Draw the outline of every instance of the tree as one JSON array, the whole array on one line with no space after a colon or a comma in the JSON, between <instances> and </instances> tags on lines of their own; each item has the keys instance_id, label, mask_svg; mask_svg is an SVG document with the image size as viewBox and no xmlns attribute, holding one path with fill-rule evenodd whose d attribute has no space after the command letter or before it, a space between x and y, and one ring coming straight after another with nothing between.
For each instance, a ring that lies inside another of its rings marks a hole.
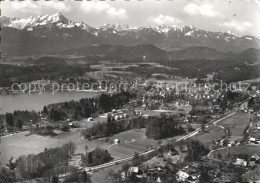
<instances>
[{"instance_id":1,"label":"tree","mask_svg":"<svg viewBox=\"0 0 260 183\"><path fill-rule=\"evenodd\" d=\"M53 176L52 179L52 183L58 183L58 181L59 181L57 176Z\"/></svg>"},{"instance_id":2,"label":"tree","mask_svg":"<svg viewBox=\"0 0 260 183\"><path fill-rule=\"evenodd\" d=\"M226 95L221 102L220 105L220 109L221 107L222 111L226 111L227 105L227 100Z\"/></svg>"},{"instance_id":3,"label":"tree","mask_svg":"<svg viewBox=\"0 0 260 183\"><path fill-rule=\"evenodd\" d=\"M71 167L70 170L70 174L64 181L64 183L80 182L79 181L79 176L77 172L77 169L75 167Z\"/></svg>"},{"instance_id":4,"label":"tree","mask_svg":"<svg viewBox=\"0 0 260 183\"><path fill-rule=\"evenodd\" d=\"M44 106L43 111L44 114L49 114L48 110L46 106Z\"/></svg>"},{"instance_id":5,"label":"tree","mask_svg":"<svg viewBox=\"0 0 260 183\"><path fill-rule=\"evenodd\" d=\"M22 121L19 119L17 122L16 127L21 130L22 130L22 125L23 127Z\"/></svg>"},{"instance_id":6,"label":"tree","mask_svg":"<svg viewBox=\"0 0 260 183\"><path fill-rule=\"evenodd\" d=\"M187 126L188 133L189 132L193 132L195 130L189 122L186 126Z\"/></svg>"},{"instance_id":7,"label":"tree","mask_svg":"<svg viewBox=\"0 0 260 183\"><path fill-rule=\"evenodd\" d=\"M85 170L81 173L80 178L80 182L85 183L89 182L88 181L88 176Z\"/></svg>"},{"instance_id":8,"label":"tree","mask_svg":"<svg viewBox=\"0 0 260 183\"><path fill-rule=\"evenodd\" d=\"M122 165L122 170L126 172L126 170L127 172L130 166L128 163Z\"/></svg>"},{"instance_id":9,"label":"tree","mask_svg":"<svg viewBox=\"0 0 260 183\"><path fill-rule=\"evenodd\" d=\"M68 150L70 156L72 156L74 153L76 149L76 146L74 142L70 141L66 144L65 144Z\"/></svg>"},{"instance_id":10,"label":"tree","mask_svg":"<svg viewBox=\"0 0 260 183\"><path fill-rule=\"evenodd\" d=\"M92 152L89 152L88 155L88 163L90 164L94 163L93 162Z\"/></svg>"},{"instance_id":11,"label":"tree","mask_svg":"<svg viewBox=\"0 0 260 183\"><path fill-rule=\"evenodd\" d=\"M251 97L248 101L248 107L253 107L253 106L255 103L255 101L253 97Z\"/></svg>"},{"instance_id":12,"label":"tree","mask_svg":"<svg viewBox=\"0 0 260 183\"><path fill-rule=\"evenodd\" d=\"M201 129L204 133L205 129L205 124L203 122L201 125Z\"/></svg>"},{"instance_id":13,"label":"tree","mask_svg":"<svg viewBox=\"0 0 260 183\"><path fill-rule=\"evenodd\" d=\"M228 139L224 139L223 142L223 146L227 146L229 142L229 140Z\"/></svg>"},{"instance_id":14,"label":"tree","mask_svg":"<svg viewBox=\"0 0 260 183\"><path fill-rule=\"evenodd\" d=\"M9 161L10 162L5 165L9 168L8 169L4 168L0 168L0 181L3 182L15 182L16 177L15 174L15 170L18 164L18 162L17 161L13 162L13 157L11 157Z\"/></svg>"},{"instance_id":15,"label":"tree","mask_svg":"<svg viewBox=\"0 0 260 183\"><path fill-rule=\"evenodd\" d=\"M87 154L82 156L82 160L83 164L86 164L88 166L93 166L101 164L106 163L113 159L108 151L103 149L99 147L96 148L92 151Z\"/></svg>"},{"instance_id":16,"label":"tree","mask_svg":"<svg viewBox=\"0 0 260 183\"><path fill-rule=\"evenodd\" d=\"M208 171L206 171L203 167L203 171L202 169L199 179L199 182L211 182L210 177L208 173Z\"/></svg>"},{"instance_id":17,"label":"tree","mask_svg":"<svg viewBox=\"0 0 260 183\"><path fill-rule=\"evenodd\" d=\"M11 113L6 113L6 121L7 125L13 129L14 123L13 118L13 114Z\"/></svg>"},{"instance_id":18,"label":"tree","mask_svg":"<svg viewBox=\"0 0 260 183\"><path fill-rule=\"evenodd\" d=\"M86 107L85 105L85 110L84 111L86 119L87 118L91 116L92 112L92 108L91 107L87 105Z\"/></svg>"},{"instance_id":19,"label":"tree","mask_svg":"<svg viewBox=\"0 0 260 183\"><path fill-rule=\"evenodd\" d=\"M231 135L231 131L230 127L227 127L225 128L227 133L227 137L231 137L232 133Z\"/></svg>"},{"instance_id":20,"label":"tree","mask_svg":"<svg viewBox=\"0 0 260 183\"><path fill-rule=\"evenodd\" d=\"M132 160L132 165L134 166L138 166L142 163L142 159L139 154L140 153L135 152L134 156Z\"/></svg>"},{"instance_id":21,"label":"tree","mask_svg":"<svg viewBox=\"0 0 260 183\"><path fill-rule=\"evenodd\" d=\"M87 154L88 148L87 144L85 147L86 154Z\"/></svg>"},{"instance_id":22,"label":"tree","mask_svg":"<svg viewBox=\"0 0 260 183\"><path fill-rule=\"evenodd\" d=\"M30 111L29 114L29 116L30 120L34 123L38 121L39 117L37 112L33 110L34 111Z\"/></svg>"}]
</instances>

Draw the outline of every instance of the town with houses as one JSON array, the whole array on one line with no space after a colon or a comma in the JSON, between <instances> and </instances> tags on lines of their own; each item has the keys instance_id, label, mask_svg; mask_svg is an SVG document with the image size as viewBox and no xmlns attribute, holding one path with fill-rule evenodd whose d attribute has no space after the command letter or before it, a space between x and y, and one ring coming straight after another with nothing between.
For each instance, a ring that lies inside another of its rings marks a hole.
<instances>
[{"instance_id":1,"label":"town with houses","mask_svg":"<svg viewBox=\"0 0 260 183\"><path fill-rule=\"evenodd\" d=\"M144 1L94 1L1 1L2 16L0 18L1 35L0 82L0 183L163 183L260 182L260 77L259 72L260 58L259 15L259 1L220 1L216 4L212 1L157 1L150 3Z\"/></svg>"},{"instance_id":2,"label":"town with houses","mask_svg":"<svg viewBox=\"0 0 260 183\"><path fill-rule=\"evenodd\" d=\"M24 131L30 131L30 133L37 133L37 129L56 129L56 131L70 131L87 128L88 124L99 123L108 123L108 118L119 123L141 118L148 120L156 116L160 118L173 116L179 125L183 127L184 133L178 138L170 135L168 138L159 140L152 145L146 145L146 150L137 152L131 157L116 159L102 165L90 167L84 165L79 155L73 155L71 160L69 160L69 165L77 167L78 172L84 171L88 174L94 174L104 169L113 169L113 166L123 166L118 171L108 174L118 181L139 181L146 180L149 182L165 182L170 174L172 180L180 182L223 181L238 181L242 180L251 181L255 179L256 169L258 169L260 159L257 147L260 142L260 118L259 105L259 91L257 88L258 84L245 82L239 84L242 87L235 91L225 88L209 88L206 83L197 85L193 83L197 80L193 80L184 87L178 83L179 88L171 89L168 87L174 81L149 80L147 81L141 78L137 78L126 85L128 90L110 90L101 85L95 92L101 95L105 93L112 95L118 94L122 92L129 92L135 95L120 108L116 108L104 113L97 113L85 119L76 120L72 117L53 123L49 115L44 110L35 114L39 116L36 123L32 124L24 125L20 128L17 126L11 128L7 118L2 116L1 131L1 135L6 136ZM135 139L135 135L128 138L118 136L105 139L106 143L110 144L107 150L117 147L137 143L141 139ZM45 86L51 85L51 81L39 80L27 84L42 87L41 84ZM93 141L94 137L90 137L85 136L81 132L80 141ZM242 122L244 128L236 127L236 120L241 119L246 120ZM235 150L242 148L251 147L253 149L246 152ZM50 111L53 106L49 105L46 109ZM224 135L217 134L220 129ZM102 81L97 81L97 83L102 83ZM9 88L4 88L6 92ZM195 149L190 149L193 145ZM201 152L196 152L201 148ZM197 153L195 157L192 153ZM34 92L40 92L35 89Z\"/></svg>"}]
</instances>

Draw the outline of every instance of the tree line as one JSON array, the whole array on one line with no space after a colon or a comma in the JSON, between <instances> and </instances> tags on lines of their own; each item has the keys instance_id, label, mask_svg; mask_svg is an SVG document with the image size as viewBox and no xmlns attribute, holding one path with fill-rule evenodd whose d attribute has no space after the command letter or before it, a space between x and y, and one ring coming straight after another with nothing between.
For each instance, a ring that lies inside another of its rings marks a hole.
<instances>
[{"instance_id":1,"label":"tree line","mask_svg":"<svg viewBox=\"0 0 260 183\"><path fill-rule=\"evenodd\" d=\"M40 117L44 117L53 121L54 122L67 121L67 119L74 120L78 120L82 118L86 118L94 116L98 113L101 113L109 111L120 108L124 105L127 104L134 95L128 92L122 92L115 94L111 95L107 94L103 94L97 98L85 98L78 101L73 100L59 103L51 104L47 106L44 106L42 111L38 112L25 110L26 111L15 111L12 113L7 113L3 115L0 115L0 126L2 130L6 127L10 131L18 130L22 130L24 126L33 124L37 124L40 119Z\"/></svg>"},{"instance_id":2,"label":"tree line","mask_svg":"<svg viewBox=\"0 0 260 183\"><path fill-rule=\"evenodd\" d=\"M108 136L116 134L120 132L133 129L146 128L146 136L149 138L159 140L157 139L161 139L175 136L180 135L185 133L185 131L179 123L179 122L176 115L166 116L167 115L162 115L154 117L156 116L146 118L142 116L134 117L130 119L126 119L117 121L113 120L112 121L110 117L109 116L107 122L99 123L94 124L91 128L89 128L82 130L81 135L86 139L90 139Z\"/></svg>"},{"instance_id":3,"label":"tree line","mask_svg":"<svg viewBox=\"0 0 260 183\"><path fill-rule=\"evenodd\" d=\"M72 101L53 104L44 107L42 112L45 115L50 119L54 121L58 121L65 120L69 118L76 120L83 118L87 118L93 116L97 113L101 113L110 111L114 109L122 108L122 106L128 103L133 96L134 95L128 92L119 92L121 93L113 94L114 95L102 94L100 97L96 98L89 98L81 99L78 101L70 100Z\"/></svg>"},{"instance_id":4,"label":"tree line","mask_svg":"<svg viewBox=\"0 0 260 183\"><path fill-rule=\"evenodd\" d=\"M39 116L37 112L33 110L34 111L29 111L27 110L23 111L17 110L12 113L7 113L3 115L0 116L0 120L1 128L2 130L5 126L6 127L9 129L9 131L19 130L22 130L24 125L35 124L39 120ZM6 122L6 126L5 125Z\"/></svg>"},{"instance_id":5,"label":"tree line","mask_svg":"<svg viewBox=\"0 0 260 183\"><path fill-rule=\"evenodd\" d=\"M113 159L110 154L106 149L103 149L99 147L96 148L92 151L88 152L88 146L85 147L86 152L85 156L84 153L81 158L83 164L90 167L106 163L112 160Z\"/></svg>"},{"instance_id":6,"label":"tree line","mask_svg":"<svg viewBox=\"0 0 260 183\"><path fill-rule=\"evenodd\" d=\"M25 180L42 177L46 179L50 182L51 180L54 176L59 177L59 175L65 174L70 171L70 169L67 165L69 160L75 151L75 145L73 142L69 142L60 147L53 148L47 149L47 148L42 152L38 154L32 154L26 155L28 156L23 155L16 159L14 163L11 159L7 165L9 168L9 173L11 173L12 177L8 177L10 175L6 175L7 177L13 181L20 181ZM8 170L1 169L1 173L6 172L4 173L8 173Z\"/></svg>"},{"instance_id":7,"label":"tree line","mask_svg":"<svg viewBox=\"0 0 260 183\"><path fill-rule=\"evenodd\" d=\"M113 135L123 131L139 128L143 128L145 127L145 123L147 123L147 119L143 118L145 117L140 116L132 118L128 118L116 121L115 119L109 116L108 117L107 122L99 123L95 123L92 127L85 129L81 131L81 136L82 136L86 139L90 139L104 137Z\"/></svg>"},{"instance_id":8,"label":"tree line","mask_svg":"<svg viewBox=\"0 0 260 183\"><path fill-rule=\"evenodd\" d=\"M159 139L167 138L175 136L184 134L186 132L176 119L176 117L175 115L167 116L163 114L160 117L154 118L149 121L150 122L146 124L146 136L149 138L158 140Z\"/></svg>"}]
</instances>

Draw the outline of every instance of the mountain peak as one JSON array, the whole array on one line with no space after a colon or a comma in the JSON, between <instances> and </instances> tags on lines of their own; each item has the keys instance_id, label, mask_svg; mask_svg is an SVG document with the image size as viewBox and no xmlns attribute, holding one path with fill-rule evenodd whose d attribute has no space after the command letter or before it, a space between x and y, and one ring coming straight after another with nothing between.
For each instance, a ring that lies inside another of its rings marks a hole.
<instances>
[{"instance_id":1,"label":"mountain peak","mask_svg":"<svg viewBox=\"0 0 260 183\"><path fill-rule=\"evenodd\" d=\"M56 13L52 15L51 16L57 19L62 20L66 19L66 20L68 19L64 17L66 16L64 16L60 13Z\"/></svg>"},{"instance_id":2,"label":"mountain peak","mask_svg":"<svg viewBox=\"0 0 260 183\"><path fill-rule=\"evenodd\" d=\"M62 13L58 12L53 15L55 16L63 16Z\"/></svg>"},{"instance_id":3,"label":"mountain peak","mask_svg":"<svg viewBox=\"0 0 260 183\"><path fill-rule=\"evenodd\" d=\"M88 30L87 31L94 29L93 28L83 22L78 23L78 22L69 21L64 15L59 12L51 15L48 15L50 14L36 16L32 16L26 19L27 18L23 19L16 18L2 17L0 19L0 24L4 26L5 27L12 27L18 29L25 29L30 30L36 27L42 27L50 25L52 25L56 26L60 28L72 28L76 26L84 30Z\"/></svg>"}]
</instances>

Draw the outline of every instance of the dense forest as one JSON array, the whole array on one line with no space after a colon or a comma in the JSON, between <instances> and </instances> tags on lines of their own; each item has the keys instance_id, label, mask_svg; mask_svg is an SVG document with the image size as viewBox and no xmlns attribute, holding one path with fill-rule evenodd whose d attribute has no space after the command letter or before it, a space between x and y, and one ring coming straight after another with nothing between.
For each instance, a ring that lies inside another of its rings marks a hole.
<instances>
[{"instance_id":1,"label":"dense forest","mask_svg":"<svg viewBox=\"0 0 260 183\"><path fill-rule=\"evenodd\" d=\"M91 70L89 66L90 65L84 65L80 67L74 65L58 64L52 63L50 64L26 66L20 66L14 65L0 64L0 86L3 87L9 87L14 83L24 83L43 79L55 81L61 78L62 77L66 78L73 77L81 76L85 74L85 72L87 72Z\"/></svg>"},{"instance_id":2,"label":"dense forest","mask_svg":"<svg viewBox=\"0 0 260 183\"><path fill-rule=\"evenodd\" d=\"M108 117L108 119L106 123L95 123L92 127L82 130L81 134L84 138L88 139L95 138L103 137L113 135L123 131L140 128L144 128L146 123L148 123L148 120L141 116L137 117L136 117L129 119L128 118L117 121L110 118L112 117Z\"/></svg>"},{"instance_id":3,"label":"dense forest","mask_svg":"<svg viewBox=\"0 0 260 183\"><path fill-rule=\"evenodd\" d=\"M49 105L43 109L43 113L44 115L48 115L49 119L56 121L66 120L68 118L75 120L82 118L87 118L92 116L96 114L94 113L99 113L108 112L114 109L122 108L125 104L129 103L130 99L135 96L127 92L120 92L122 93L112 94L114 95L102 94L100 97L96 98L89 98L81 99L78 101L74 101L74 100L67 102L58 103Z\"/></svg>"},{"instance_id":4,"label":"dense forest","mask_svg":"<svg viewBox=\"0 0 260 183\"><path fill-rule=\"evenodd\" d=\"M146 128L146 134L147 138L156 139L161 139L175 136L180 135L185 133L185 131L176 119L178 117L174 115L170 116L162 115L159 117L151 117L145 118L141 116L136 117L129 119L124 119L119 121L108 119L106 123L98 123L94 124L91 128L84 129L81 134L81 135L87 139L97 138L102 137L113 135L123 131L129 130L133 129Z\"/></svg>"},{"instance_id":5,"label":"dense forest","mask_svg":"<svg viewBox=\"0 0 260 183\"><path fill-rule=\"evenodd\" d=\"M176 61L171 61L163 62L160 64L167 66L177 68L179 68L173 71L172 70L172 74L190 78L195 78L199 79L202 78L206 78L206 75L209 74L215 73L216 74L214 78L215 81L219 81L222 80L222 81L227 83L250 79L260 77L260 75L257 67L251 62L245 62L242 60L195 60L197 61L191 60L178 60Z\"/></svg>"},{"instance_id":6,"label":"dense forest","mask_svg":"<svg viewBox=\"0 0 260 183\"><path fill-rule=\"evenodd\" d=\"M139 76L147 78L151 77L153 73L194 78L205 78L207 74L217 73L216 74L215 80L221 80L228 83L260 77L258 69L253 63L257 61L253 59L232 59L224 60L226 59L214 60L201 59L193 60L170 60L164 59L160 60L156 59L153 61L174 69L170 69L163 67L152 67L149 65L142 64L138 67L133 66L131 67L127 67L126 70L135 73ZM25 61L24 65L14 65L0 64L0 86L9 87L14 82L20 83L29 82L34 80L45 79L56 81L61 77L67 78L81 76L90 71L95 71L89 67L94 63L92 59L84 58L80 66L76 61L68 59L56 57L40 57L37 59L29 59ZM130 63L134 63L141 60L120 60L120 62Z\"/></svg>"},{"instance_id":7,"label":"dense forest","mask_svg":"<svg viewBox=\"0 0 260 183\"><path fill-rule=\"evenodd\" d=\"M149 120L149 123L147 123L146 128L146 134L147 138L156 139L156 140L159 139L167 138L175 136L184 134L185 132L185 131L182 127L176 120L176 116L171 116L161 115L160 117Z\"/></svg>"},{"instance_id":8,"label":"dense forest","mask_svg":"<svg viewBox=\"0 0 260 183\"><path fill-rule=\"evenodd\" d=\"M157 62L161 64L170 68L158 67L154 67L148 64L140 64L138 68L133 66L126 69L127 70L138 74L146 78L151 77L153 73L160 74L165 74L171 76L179 76L191 78L195 78L199 79L208 77L205 75L215 73L214 79L216 82L221 80L227 83L240 81L255 78L260 77L259 71L257 67L251 62L245 62L242 60L165 60Z\"/></svg>"},{"instance_id":9,"label":"dense forest","mask_svg":"<svg viewBox=\"0 0 260 183\"><path fill-rule=\"evenodd\" d=\"M7 126L6 126L9 130L10 131L19 131L23 129L23 126L27 125L36 124L40 118L37 112L33 111L21 111L17 110L19 111L15 111L12 113L7 113L4 115L0 115L0 125L1 129L5 127L4 125L4 121L6 122Z\"/></svg>"}]
</instances>

